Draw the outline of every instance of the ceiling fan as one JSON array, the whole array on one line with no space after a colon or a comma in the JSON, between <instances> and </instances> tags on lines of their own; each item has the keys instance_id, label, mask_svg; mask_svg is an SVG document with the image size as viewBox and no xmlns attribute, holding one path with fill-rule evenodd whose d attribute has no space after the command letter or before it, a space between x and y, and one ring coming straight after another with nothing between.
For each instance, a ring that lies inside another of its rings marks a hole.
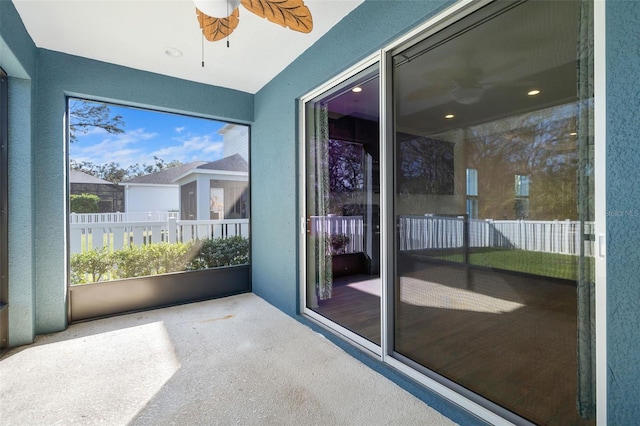
<instances>
[{"instance_id":1,"label":"ceiling fan","mask_svg":"<svg viewBox=\"0 0 640 426\"><path fill-rule=\"evenodd\" d=\"M439 61L445 63L439 67L438 61L430 62L437 65L425 71L420 79L421 84L414 88L409 95L408 100L422 100L428 97L441 98L443 102L449 99L459 104L470 105L479 102L486 92L496 87L529 87L536 83L529 79L529 69L526 67L527 63L517 56L507 58L497 57L493 60L488 60L481 64L476 64L469 55L464 56L453 56Z\"/></svg>"},{"instance_id":2,"label":"ceiling fan","mask_svg":"<svg viewBox=\"0 0 640 426\"><path fill-rule=\"evenodd\" d=\"M302 0L194 0L198 20L204 36L208 41L216 41L226 38L239 24L239 5L253 13L272 22L299 32L306 33L312 32L313 24L311 13Z\"/></svg>"}]
</instances>

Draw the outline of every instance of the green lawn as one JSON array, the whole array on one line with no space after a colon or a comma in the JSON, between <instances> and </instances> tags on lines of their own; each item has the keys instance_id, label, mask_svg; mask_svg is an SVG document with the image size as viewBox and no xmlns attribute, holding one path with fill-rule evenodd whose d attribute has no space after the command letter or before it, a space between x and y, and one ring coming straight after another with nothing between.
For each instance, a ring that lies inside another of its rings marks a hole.
<instances>
[{"instance_id":1,"label":"green lawn","mask_svg":"<svg viewBox=\"0 0 640 426\"><path fill-rule=\"evenodd\" d=\"M577 256L520 250L473 250L470 254L470 264L491 268L514 271L550 277L573 280L577 280L578 276L579 257ZM454 254L447 254L431 256L444 260L459 262L463 262L463 255L459 253ZM593 258L586 258L587 266L593 272Z\"/></svg>"}]
</instances>

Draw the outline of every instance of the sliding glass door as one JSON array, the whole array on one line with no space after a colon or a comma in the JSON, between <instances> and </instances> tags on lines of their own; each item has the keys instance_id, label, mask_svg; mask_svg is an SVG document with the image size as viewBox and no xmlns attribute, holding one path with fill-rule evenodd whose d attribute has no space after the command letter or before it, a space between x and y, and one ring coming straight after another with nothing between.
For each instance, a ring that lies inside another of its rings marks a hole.
<instances>
[{"instance_id":1,"label":"sliding glass door","mask_svg":"<svg viewBox=\"0 0 640 426\"><path fill-rule=\"evenodd\" d=\"M306 306L312 312L335 323L371 343L380 345L380 261L379 82L378 65L373 65L334 87L328 89L306 103L305 111L307 143L305 147L306 203Z\"/></svg>"},{"instance_id":2,"label":"sliding glass door","mask_svg":"<svg viewBox=\"0 0 640 426\"><path fill-rule=\"evenodd\" d=\"M591 315L593 276L593 136L589 118L592 109L590 40L580 37L592 27L587 1L492 4L411 47L393 53L393 83L395 122L395 165L393 205L396 226L395 241L394 350L403 357L536 423L568 424L589 423L593 388Z\"/></svg>"},{"instance_id":3,"label":"sliding glass door","mask_svg":"<svg viewBox=\"0 0 640 426\"><path fill-rule=\"evenodd\" d=\"M402 41L381 52L382 69L360 71L305 99L304 211L305 221L304 312L362 345L360 337L380 347L381 359L429 386L442 386L512 423L563 424L595 424L595 216L593 4L592 0L477 3L427 27L420 35ZM338 256L345 253L361 259L344 267ZM378 116L385 132L378 134Z\"/></svg>"}]
</instances>

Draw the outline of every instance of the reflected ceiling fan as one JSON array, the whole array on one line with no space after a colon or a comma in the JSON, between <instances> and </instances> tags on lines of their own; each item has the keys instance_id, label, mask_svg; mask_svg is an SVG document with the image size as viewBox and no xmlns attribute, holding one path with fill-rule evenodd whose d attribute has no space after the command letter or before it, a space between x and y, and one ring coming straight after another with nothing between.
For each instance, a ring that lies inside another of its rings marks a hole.
<instances>
[{"instance_id":1,"label":"reflected ceiling fan","mask_svg":"<svg viewBox=\"0 0 640 426\"><path fill-rule=\"evenodd\" d=\"M422 80L426 83L410 93L409 99L415 101L431 97L444 100L449 99L464 105L471 105L479 102L487 91L497 86L524 87L532 86L535 82L521 79L523 62L518 58L510 58L497 66L490 63L487 67L491 70L487 71L477 65L472 65L468 57L464 59L456 58L447 67L435 69L424 73Z\"/></svg>"},{"instance_id":2,"label":"reflected ceiling fan","mask_svg":"<svg viewBox=\"0 0 640 426\"><path fill-rule=\"evenodd\" d=\"M312 31L313 25L311 13L302 0L194 0L199 24L205 38L209 41L218 41L230 35L239 24L239 5L253 13L272 22L299 32L308 33Z\"/></svg>"}]
</instances>

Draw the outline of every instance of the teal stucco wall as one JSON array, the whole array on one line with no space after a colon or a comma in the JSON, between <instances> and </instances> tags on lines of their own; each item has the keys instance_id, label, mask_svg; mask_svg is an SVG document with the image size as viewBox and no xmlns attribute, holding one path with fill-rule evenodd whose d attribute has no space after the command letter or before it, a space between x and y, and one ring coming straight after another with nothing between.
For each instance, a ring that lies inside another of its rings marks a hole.
<instances>
[{"instance_id":1,"label":"teal stucco wall","mask_svg":"<svg viewBox=\"0 0 640 426\"><path fill-rule=\"evenodd\" d=\"M7 0L0 0L0 65L9 77L8 131L9 137L8 162L8 185L10 189L10 200L8 208L8 241L11 248L8 253L9 305L9 345L14 346L30 343L36 333L35 323L34 241L33 178L32 148L35 105L35 88L37 73L37 49L27 33L12 3Z\"/></svg>"},{"instance_id":2,"label":"teal stucco wall","mask_svg":"<svg viewBox=\"0 0 640 426\"><path fill-rule=\"evenodd\" d=\"M607 195L607 391L608 403L607 412L609 424L614 425L638 424L640 417L640 184L640 90L638 83L640 76L640 2L608 0L606 9L607 93Z\"/></svg>"},{"instance_id":3,"label":"teal stucco wall","mask_svg":"<svg viewBox=\"0 0 640 426\"><path fill-rule=\"evenodd\" d=\"M255 95L255 119L252 131L253 140L252 149L253 157L262 161L252 161L252 204L253 240L252 244L253 291L290 315L296 314L298 310L299 287L297 258L298 246L299 217L297 191L298 177L297 99L374 52L411 27L416 25L443 8L449 1L366 1L345 18L260 91Z\"/></svg>"},{"instance_id":4,"label":"teal stucco wall","mask_svg":"<svg viewBox=\"0 0 640 426\"><path fill-rule=\"evenodd\" d=\"M253 210L270 213L253 216L253 288L256 293L291 315L295 315L299 308L298 246L299 216L297 193L299 180L297 165L298 148L296 99L350 66L417 22L426 20L442 3L438 2L366 1L256 95L253 152L261 160L252 163L253 194ZM640 76L640 1L606 0L607 90L607 250L607 343L608 354L607 377L608 417L610 424L635 424L640 416L640 306L640 187L640 145L637 138L640 133L640 90L636 82ZM280 188L277 192L268 190L273 187Z\"/></svg>"},{"instance_id":5,"label":"teal stucco wall","mask_svg":"<svg viewBox=\"0 0 640 426\"><path fill-rule=\"evenodd\" d=\"M66 150L64 123L67 96L76 96L168 111L221 119L250 124L253 119L253 94L196 83L36 48L26 31L12 3L8 0L0 0L0 65L9 75L10 102L9 179L9 345L16 346L32 342L35 335L62 330L67 326L66 249Z\"/></svg>"}]
</instances>

